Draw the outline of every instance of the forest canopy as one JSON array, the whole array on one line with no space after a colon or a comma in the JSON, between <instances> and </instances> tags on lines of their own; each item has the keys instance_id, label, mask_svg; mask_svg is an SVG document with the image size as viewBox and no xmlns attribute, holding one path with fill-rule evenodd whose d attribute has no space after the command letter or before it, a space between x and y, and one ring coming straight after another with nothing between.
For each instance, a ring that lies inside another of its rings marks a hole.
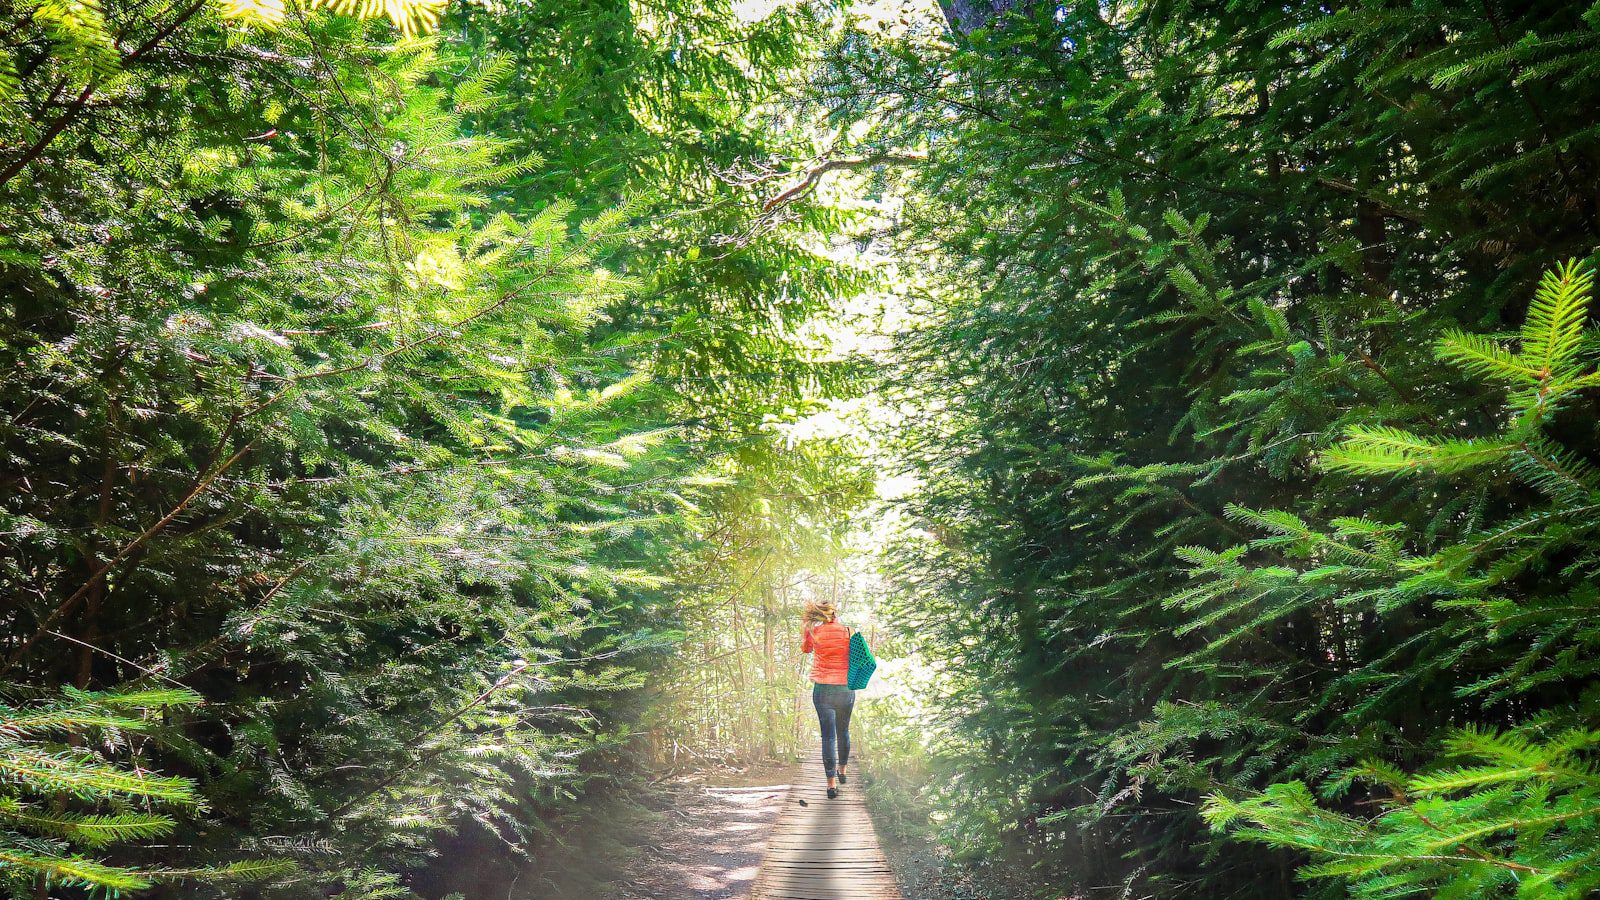
<instances>
[{"instance_id":1,"label":"forest canopy","mask_svg":"<svg viewBox=\"0 0 1600 900\"><path fill-rule=\"evenodd\" d=\"M616 886L639 803L668 772L803 753L798 604L825 594L873 623L889 684L865 709L871 803L960 872L1006 870L1012 897L1582 897L1600 889L1597 362L1593 298L1600 196L1600 11L1577 3L968 2L918 4L694 0L14 0L0 24L0 888L14 897L603 897Z\"/></svg>"},{"instance_id":2,"label":"forest canopy","mask_svg":"<svg viewBox=\"0 0 1600 900\"><path fill-rule=\"evenodd\" d=\"M932 794L947 839L973 856L1031 862L1047 886L1131 896L1588 896L1596 880L1594 601L1594 345L1589 323L1598 190L1593 68L1600 20L1584 3L1133 3L947 5L956 25L897 40L855 37L825 81L835 114L855 121L849 153L926 146L929 161L904 173L900 255L919 259L927 326L900 336L888 384L918 410L903 432L904 463L925 485L906 510L914 527L893 553L892 616L941 667Z\"/></svg>"},{"instance_id":3,"label":"forest canopy","mask_svg":"<svg viewBox=\"0 0 1600 900\"><path fill-rule=\"evenodd\" d=\"M821 450L791 446L764 427L772 413L798 415L836 388L848 363L799 338L803 325L861 277L811 247L827 208L759 226L731 171L741 160L794 154L802 136L772 127L769 94L821 35L817 17L801 10L743 19L721 4L647 8L608 2L489 9L401 3L28 3L7 19L0 275L4 282L4 533L5 833L0 875L18 897L89 888L175 896L370 897L475 892L526 874L534 887L591 878L560 837L651 760L641 723L695 601L740 571L718 538L734 516L768 549L793 532L821 547L864 488L849 464L807 465ZM734 511L770 496L765 526ZM477 872L447 864L450 853L484 857Z\"/></svg>"}]
</instances>

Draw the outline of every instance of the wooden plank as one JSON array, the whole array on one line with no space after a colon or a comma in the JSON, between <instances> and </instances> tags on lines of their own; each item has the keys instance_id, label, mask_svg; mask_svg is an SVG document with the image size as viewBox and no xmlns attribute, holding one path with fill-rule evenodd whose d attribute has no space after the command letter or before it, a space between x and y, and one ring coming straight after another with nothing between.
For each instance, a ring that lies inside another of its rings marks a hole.
<instances>
[{"instance_id":1,"label":"wooden plank","mask_svg":"<svg viewBox=\"0 0 1600 900\"><path fill-rule=\"evenodd\" d=\"M825 798L826 784L818 750L793 778L785 807L773 829L763 863L752 889L750 900L902 900L891 869L881 849L870 817L855 781L841 787L841 796L833 801Z\"/></svg>"}]
</instances>

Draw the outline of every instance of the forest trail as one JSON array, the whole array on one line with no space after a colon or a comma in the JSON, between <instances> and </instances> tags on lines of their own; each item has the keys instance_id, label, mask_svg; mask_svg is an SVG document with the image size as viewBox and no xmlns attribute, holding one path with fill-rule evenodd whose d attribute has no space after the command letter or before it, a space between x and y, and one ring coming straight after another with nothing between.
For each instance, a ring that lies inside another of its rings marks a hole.
<instances>
[{"instance_id":1,"label":"forest trail","mask_svg":"<svg viewBox=\"0 0 1600 900\"><path fill-rule=\"evenodd\" d=\"M858 781L851 779L836 799L828 801L819 748L810 760L798 766L791 779L792 787L768 843L767 851L752 891L751 900L903 900L892 871L880 845Z\"/></svg>"},{"instance_id":2,"label":"forest trail","mask_svg":"<svg viewBox=\"0 0 1600 900\"><path fill-rule=\"evenodd\" d=\"M622 887L621 900L745 900L758 873L772 830L791 794L791 778L799 774L792 766L761 767L735 774L719 773L704 778L691 776L676 780L667 787L662 823Z\"/></svg>"}]
</instances>

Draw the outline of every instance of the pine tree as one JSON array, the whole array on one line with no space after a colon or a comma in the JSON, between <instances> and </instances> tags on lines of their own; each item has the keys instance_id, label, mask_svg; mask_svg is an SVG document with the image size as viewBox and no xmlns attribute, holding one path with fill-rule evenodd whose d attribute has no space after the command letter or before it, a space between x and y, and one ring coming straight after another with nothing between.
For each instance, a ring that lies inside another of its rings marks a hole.
<instances>
[{"instance_id":1,"label":"pine tree","mask_svg":"<svg viewBox=\"0 0 1600 900\"><path fill-rule=\"evenodd\" d=\"M715 228L662 225L691 215L685 194L654 204L671 175L642 165L620 182L607 174L644 129L595 129L575 178L563 143L522 121L569 111L529 85L581 85L591 66L661 66L673 49L563 44L555 66L516 39L530 12L444 11L440 2L202 2L191 5L28 3L0 38L5 148L0 150L0 354L7 381L0 403L0 586L8 597L0 673L18 697L53 697L63 688L141 692L178 681L206 700L139 742L140 765L182 776L193 801L168 805L165 848L130 840L95 851L106 874L154 882L153 896L394 896L502 892L507 884L605 878L618 855L571 847L637 769L640 725L654 703L644 671L665 669L677 635L678 596L667 585L709 520L696 505L739 504L713 476L746 449L756 472L790 451L758 424L830 373L801 338L824 285L847 281L794 231L756 267L735 258L716 270L752 308L723 337L764 327L752 344L718 339L681 349L721 322L693 326L647 301L665 281L662 259L685 259L688 233L711 241ZM751 109L687 80L666 113L682 120ZM262 885L168 884L178 866L215 875L258 867ZM732 33L744 27L724 5L693 9L692 21ZM793 284L813 278L804 304L771 292L791 262ZM765 35L750 52L773 53L805 23ZM791 387L782 397L757 385L777 374ZM726 60L714 72L730 85L745 77ZM691 165L653 137L655 158ZM727 200L744 189L712 179Z\"/></svg>"},{"instance_id":2,"label":"pine tree","mask_svg":"<svg viewBox=\"0 0 1600 900\"><path fill-rule=\"evenodd\" d=\"M816 94L852 157L918 152L925 160L891 169L901 207L890 238L918 267L909 300L923 316L900 340L884 389L911 415L900 437L904 464L924 485L893 561L895 618L942 674L930 730L945 783L929 788L947 840L966 854L1026 862L1058 893L1122 884L1131 896L1339 896L1342 883L1294 879L1303 856L1231 843L1194 814L1210 793L1239 797L1300 780L1357 818L1382 791L1350 788L1348 772L1368 758L1419 773L1465 722L1506 730L1574 706L1592 683L1577 626L1557 610L1585 613L1593 396L1568 389L1584 370L1556 360L1572 334L1571 281L1549 282L1534 318L1547 334L1512 352L1493 336L1524 321L1517 308L1555 259L1591 259L1594 243L1593 85L1578 74L1595 61L1594 18L1573 5L1131 3L999 6L954 33L937 17L894 35L862 28L843 35ZM1433 466L1465 483L1373 477L1360 466ZM1471 371L1520 366L1511 404ZM1491 522L1504 527L1485 547L1472 549ZM1432 352L1443 335L1455 335L1448 360Z\"/></svg>"},{"instance_id":3,"label":"pine tree","mask_svg":"<svg viewBox=\"0 0 1600 900\"><path fill-rule=\"evenodd\" d=\"M153 725L151 716L195 706L201 699L188 690L170 688L130 693L92 693L69 689L60 700L18 708L0 707L0 765L7 787L0 803L0 876L7 891L18 896L63 888L84 888L114 894L150 887L156 880L228 880L265 878L284 870L283 864L267 860L216 869L133 869L83 855L111 846L169 836L177 823L167 811L195 812L202 804L191 779L151 774L140 763L140 744Z\"/></svg>"},{"instance_id":4,"label":"pine tree","mask_svg":"<svg viewBox=\"0 0 1600 900\"><path fill-rule=\"evenodd\" d=\"M1514 347L1488 336L1450 331L1436 345L1439 358L1506 392L1497 431L1471 436L1422 435L1390 426L1357 426L1323 459L1326 469L1371 477L1448 477L1466 495L1508 476L1520 480L1544 504L1491 516L1429 555L1406 551L1429 543L1426 532L1400 524L1343 523L1329 536L1303 525L1273 529L1280 515L1254 514L1248 518L1317 550L1316 567L1272 573L1274 581L1342 585L1344 597L1374 596L1385 610L1430 604L1438 639L1465 648L1447 658L1451 667L1480 675L1456 688L1457 696L1483 705L1484 724L1448 734L1440 742L1441 757L1410 775L1382 762L1369 762L1332 781L1324 791L1337 797L1354 781L1371 781L1385 811L1368 818L1319 809L1308 786L1298 781L1273 785L1257 796L1236 800L1213 794L1204 813L1214 828L1234 827L1246 839L1308 852L1307 876L1346 878L1362 896L1588 896L1600 883L1600 857L1594 850L1600 807L1595 791L1592 690L1582 689L1571 706L1550 706L1508 731L1494 726L1496 709L1548 694L1552 686L1591 678L1594 632L1588 625L1593 554L1584 541L1599 487L1585 462L1559 439L1562 414L1600 380L1586 351L1593 273L1573 261L1543 278ZM1377 661L1348 675L1374 684L1412 682L1414 673L1390 671ZM1235 580L1259 581L1252 567L1240 567ZM1254 547L1280 543L1268 537Z\"/></svg>"}]
</instances>

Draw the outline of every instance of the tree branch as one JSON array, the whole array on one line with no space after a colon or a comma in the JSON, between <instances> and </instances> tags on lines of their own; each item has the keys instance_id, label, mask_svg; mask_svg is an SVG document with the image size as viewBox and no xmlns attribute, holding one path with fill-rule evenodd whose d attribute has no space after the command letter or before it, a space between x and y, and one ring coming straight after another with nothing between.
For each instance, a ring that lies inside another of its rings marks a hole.
<instances>
[{"instance_id":1,"label":"tree branch","mask_svg":"<svg viewBox=\"0 0 1600 900\"><path fill-rule=\"evenodd\" d=\"M1400 219L1418 224L1423 224L1423 215L1420 211L1398 207L1382 199L1370 196L1355 185L1343 180L1320 176L1315 179L1316 184L1346 193L1370 203L1375 211L1384 217Z\"/></svg>"},{"instance_id":2,"label":"tree branch","mask_svg":"<svg viewBox=\"0 0 1600 900\"><path fill-rule=\"evenodd\" d=\"M91 80L58 118L48 126L38 139L13 162L0 171L0 187L4 186L44 152L57 136L79 117L101 84L99 80ZM171 22L121 60L119 65L126 66L140 60L206 6L209 0L197 0L185 9Z\"/></svg>"},{"instance_id":3,"label":"tree branch","mask_svg":"<svg viewBox=\"0 0 1600 900\"><path fill-rule=\"evenodd\" d=\"M216 466L197 483L192 490L164 516L123 547L109 560L98 568L85 583L51 612L40 624L35 633L24 641L0 667L0 673L8 672L18 664L35 644L46 635L55 624L75 609L80 602L117 566L144 547L148 542L163 531L197 499L205 493L217 478L229 470L253 448L253 443L248 443L220 465Z\"/></svg>"},{"instance_id":4,"label":"tree branch","mask_svg":"<svg viewBox=\"0 0 1600 900\"><path fill-rule=\"evenodd\" d=\"M907 151L889 151L865 157L850 157L827 160L808 170L800 180L764 203L762 212L768 212L788 204L810 192L824 175L834 171L857 169L886 164L907 164L927 161L926 153Z\"/></svg>"}]
</instances>

